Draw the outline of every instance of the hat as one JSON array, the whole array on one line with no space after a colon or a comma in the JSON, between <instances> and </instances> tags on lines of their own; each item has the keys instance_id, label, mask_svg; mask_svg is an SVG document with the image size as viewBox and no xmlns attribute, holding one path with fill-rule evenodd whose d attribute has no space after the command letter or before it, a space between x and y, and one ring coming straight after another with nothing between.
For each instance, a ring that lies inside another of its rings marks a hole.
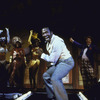
<instances>
[{"instance_id":1,"label":"hat","mask_svg":"<svg viewBox=\"0 0 100 100\"><path fill-rule=\"evenodd\" d=\"M14 38L13 36L12 42L15 46L16 42L20 42L22 45L22 41L20 37L16 36Z\"/></svg>"},{"instance_id":2,"label":"hat","mask_svg":"<svg viewBox=\"0 0 100 100\"><path fill-rule=\"evenodd\" d=\"M38 33L34 32L32 36L32 39L37 40L40 42L41 42L39 38L38 37Z\"/></svg>"},{"instance_id":3,"label":"hat","mask_svg":"<svg viewBox=\"0 0 100 100\"><path fill-rule=\"evenodd\" d=\"M31 45L33 40L38 40L40 43L41 41L38 37L38 33L34 32L33 34L33 30L30 30L30 35L28 39L28 41Z\"/></svg>"}]
</instances>

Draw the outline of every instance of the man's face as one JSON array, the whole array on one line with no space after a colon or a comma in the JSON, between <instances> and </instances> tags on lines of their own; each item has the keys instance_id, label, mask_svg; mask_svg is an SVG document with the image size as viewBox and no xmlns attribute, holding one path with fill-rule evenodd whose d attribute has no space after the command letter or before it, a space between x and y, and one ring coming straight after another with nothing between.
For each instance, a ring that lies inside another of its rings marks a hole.
<instances>
[{"instance_id":1,"label":"man's face","mask_svg":"<svg viewBox=\"0 0 100 100\"><path fill-rule=\"evenodd\" d=\"M92 42L91 38L87 38L86 41L87 45L90 45Z\"/></svg>"},{"instance_id":2,"label":"man's face","mask_svg":"<svg viewBox=\"0 0 100 100\"><path fill-rule=\"evenodd\" d=\"M50 42L52 35L49 29L47 28L43 28L42 31L42 36L44 37L45 41Z\"/></svg>"}]
</instances>

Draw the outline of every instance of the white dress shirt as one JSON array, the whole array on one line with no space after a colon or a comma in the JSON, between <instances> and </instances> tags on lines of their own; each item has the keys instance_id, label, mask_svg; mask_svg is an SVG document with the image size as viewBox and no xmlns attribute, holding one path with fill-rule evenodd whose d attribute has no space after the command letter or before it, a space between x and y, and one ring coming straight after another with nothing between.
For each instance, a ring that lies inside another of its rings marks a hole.
<instances>
[{"instance_id":1,"label":"white dress shirt","mask_svg":"<svg viewBox=\"0 0 100 100\"><path fill-rule=\"evenodd\" d=\"M89 48L85 48L83 52L82 59L88 61L89 60L86 54L86 53L88 49Z\"/></svg>"},{"instance_id":2,"label":"white dress shirt","mask_svg":"<svg viewBox=\"0 0 100 100\"><path fill-rule=\"evenodd\" d=\"M44 53L42 53L41 58L41 59L45 59L44 60L51 63L51 65L57 64L55 63L59 60L57 59L61 60L59 59L69 59L67 58L71 57L70 51L68 50L64 42L64 40L56 35L53 34L52 38L51 39L50 43L48 43L46 44L46 48L49 53L49 55L48 55Z\"/></svg>"}]
</instances>

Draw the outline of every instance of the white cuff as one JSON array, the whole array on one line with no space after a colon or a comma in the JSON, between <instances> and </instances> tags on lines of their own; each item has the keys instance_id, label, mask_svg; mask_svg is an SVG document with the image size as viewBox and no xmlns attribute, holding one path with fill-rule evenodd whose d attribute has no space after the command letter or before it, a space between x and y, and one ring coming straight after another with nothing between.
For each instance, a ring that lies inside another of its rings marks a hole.
<instances>
[{"instance_id":1,"label":"white cuff","mask_svg":"<svg viewBox=\"0 0 100 100\"><path fill-rule=\"evenodd\" d=\"M41 55L41 59L44 59L45 57L45 53L42 53Z\"/></svg>"}]
</instances>

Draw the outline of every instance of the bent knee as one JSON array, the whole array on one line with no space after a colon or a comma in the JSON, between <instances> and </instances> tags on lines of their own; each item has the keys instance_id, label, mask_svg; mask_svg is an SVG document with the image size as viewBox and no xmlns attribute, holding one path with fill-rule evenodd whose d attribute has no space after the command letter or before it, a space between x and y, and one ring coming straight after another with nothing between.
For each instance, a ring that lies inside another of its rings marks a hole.
<instances>
[{"instance_id":1,"label":"bent knee","mask_svg":"<svg viewBox=\"0 0 100 100\"><path fill-rule=\"evenodd\" d=\"M50 76L49 74L45 72L43 75L43 79L44 79Z\"/></svg>"},{"instance_id":2,"label":"bent knee","mask_svg":"<svg viewBox=\"0 0 100 100\"><path fill-rule=\"evenodd\" d=\"M60 80L54 76L52 76L51 79L52 83L53 82Z\"/></svg>"}]
</instances>

